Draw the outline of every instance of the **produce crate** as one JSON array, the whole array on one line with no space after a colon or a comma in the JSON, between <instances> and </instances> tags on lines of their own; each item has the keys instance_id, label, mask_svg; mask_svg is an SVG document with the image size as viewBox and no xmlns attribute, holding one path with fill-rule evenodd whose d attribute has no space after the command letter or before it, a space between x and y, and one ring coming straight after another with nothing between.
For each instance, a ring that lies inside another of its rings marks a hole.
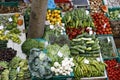
<instances>
[{"instance_id":1,"label":"produce crate","mask_svg":"<svg viewBox=\"0 0 120 80\"><path fill-rule=\"evenodd\" d=\"M116 57L114 58L110 59L112 58L104 59L104 62L108 60L112 60L115 59L119 64L120 62L120 57ZM105 80L109 80L108 73L106 69L107 77L107 79ZM119 67L120 67L120 66L119 65Z\"/></svg>"},{"instance_id":2,"label":"produce crate","mask_svg":"<svg viewBox=\"0 0 120 80\"><path fill-rule=\"evenodd\" d=\"M103 59L111 59L117 57L118 57L116 46L114 41L113 36L107 35L103 36L105 35L99 35L98 38L101 49L101 52Z\"/></svg>"},{"instance_id":3,"label":"produce crate","mask_svg":"<svg viewBox=\"0 0 120 80\"><path fill-rule=\"evenodd\" d=\"M18 6L18 2L17 1L15 2L0 2L0 7L1 5L4 6L17 7Z\"/></svg>"},{"instance_id":4,"label":"produce crate","mask_svg":"<svg viewBox=\"0 0 120 80\"><path fill-rule=\"evenodd\" d=\"M110 20L114 21L115 20L120 20L120 8L109 8L108 11L107 15L110 19ZM113 16L111 16L112 13ZM112 17L112 18L111 19L111 17ZM118 18L115 18L116 17Z\"/></svg>"},{"instance_id":5,"label":"produce crate","mask_svg":"<svg viewBox=\"0 0 120 80\"><path fill-rule=\"evenodd\" d=\"M115 21L110 21L110 25L112 29L113 35L113 37L118 38L120 38L120 20L113 20Z\"/></svg>"}]
</instances>

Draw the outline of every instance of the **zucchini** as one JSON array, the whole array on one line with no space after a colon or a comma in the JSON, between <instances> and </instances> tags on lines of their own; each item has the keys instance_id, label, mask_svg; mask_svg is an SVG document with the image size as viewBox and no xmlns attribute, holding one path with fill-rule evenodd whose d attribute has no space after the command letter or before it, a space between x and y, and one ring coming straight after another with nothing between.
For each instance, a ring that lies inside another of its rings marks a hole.
<instances>
[{"instance_id":1,"label":"zucchini","mask_svg":"<svg viewBox=\"0 0 120 80\"><path fill-rule=\"evenodd\" d=\"M69 49L73 49L79 51L81 53L85 53L85 50L81 49L77 47L72 47Z\"/></svg>"},{"instance_id":2,"label":"zucchini","mask_svg":"<svg viewBox=\"0 0 120 80\"><path fill-rule=\"evenodd\" d=\"M79 53L79 51L73 49L69 50L71 51L71 54L74 54L78 55Z\"/></svg>"},{"instance_id":3,"label":"zucchini","mask_svg":"<svg viewBox=\"0 0 120 80\"><path fill-rule=\"evenodd\" d=\"M89 41L87 41L86 44L92 44L96 42L93 40Z\"/></svg>"},{"instance_id":4,"label":"zucchini","mask_svg":"<svg viewBox=\"0 0 120 80\"><path fill-rule=\"evenodd\" d=\"M87 51L91 51L92 49L92 47L90 47L86 48Z\"/></svg>"},{"instance_id":5,"label":"zucchini","mask_svg":"<svg viewBox=\"0 0 120 80\"><path fill-rule=\"evenodd\" d=\"M79 48L85 50L86 48L86 46L77 45L73 47L75 48Z\"/></svg>"},{"instance_id":6,"label":"zucchini","mask_svg":"<svg viewBox=\"0 0 120 80\"><path fill-rule=\"evenodd\" d=\"M92 40L92 38L80 38L83 40Z\"/></svg>"},{"instance_id":7,"label":"zucchini","mask_svg":"<svg viewBox=\"0 0 120 80\"><path fill-rule=\"evenodd\" d=\"M98 50L96 51L86 51L86 53L91 54L99 54L101 52Z\"/></svg>"}]
</instances>

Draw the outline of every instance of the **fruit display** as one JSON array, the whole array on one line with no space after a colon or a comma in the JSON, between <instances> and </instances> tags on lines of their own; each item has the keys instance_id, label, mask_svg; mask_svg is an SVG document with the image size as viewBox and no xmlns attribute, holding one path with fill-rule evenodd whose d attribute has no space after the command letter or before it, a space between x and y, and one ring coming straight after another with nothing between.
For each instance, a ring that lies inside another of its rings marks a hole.
<instances>
[{"instance_id":1,"label":"fruit display","mask_svg":"<svg viewBox=\"0 0 120 80\"><path fill-rule=\"evenodd\" d=\"M14 13L16 14L6 15L1 15L0 18L1 22L0 20L1 28L0 32L1 38L0 40L9 40L9 39L16 43L20 44L21 42L21 40L19 36L20 36L21 32L21 31L18 27L18 26L21 27L23 25L23 21L22 16L18 13Z\"/></svg>"},{"instance_id":2,"label":"fruit display","mask_svg":"<svg viewBox=\"0 0 120 80\"><path fill-rule=\"evenodd\" d=\"M106 60L105 61L106 65L107 64L106 68L108 77L109 80L120 80L119 76L120 77L119 73L120 75L120 62L119 64L120 59L118 58L114 58L116 59Z\"/></svg>"},{"instance_id":3,"label":"fruit display","mask_svg":"<svg viewBox=\"0 0 120 80\"><path fill-rule=\"evenodd\" d=\"M80 78L85 78L89 77L87 78L94 77L98 77L105 76L105 72L104 74L106 64L102 62L100 58L98 57L99 58L88 57L84 57L76 56L74 59L75 67L74 68L74 72L75 80L80 80ZM93 78L93 80L95 79L97 78Z\"/></svg>"},{"instance_id":4,"label":"fruit display","mask_svg":"<svg viewBox=\"0 0 120 80\"><path fill-rule=\"evenodd\" d=\"M110 20L120 20L120 9L114 9L116 10L109 9L108 18L109 16Z\"/></svg>"},{"instance_id":5,"label":"fruit display","mask_svg":"<svg viewBox=\"0 0 120 80\"><path fill-rule=\"evenodd\" d=\"M76 36L85 32L89 32L89 27L90 29L90 30L94 30L94 23L93 23L91 18L88 12L89 11L87 11L84 9L75 9L71 11L68 11L63 18L63 22L65 23L66 31L66 32L69 37L69 39L72 39L76 37Z\"/></svg>"},{"instance_id":6,"label":"fruit display","mask_svg":"<svg viewBox=\"0 0 120 80\"><path fill-rule=\"evenodd\" d=\"M120 21L118 20L113 20L115 21L110 21L111 29L112 27L113 36L116 37L120 37Z\"/></svg>"},{"instance_id":7,"label":"fruit display","mask_svg":"<svg viewBox=\"0 0 120 80\"><path fill-rule=\"evenodd\" d=\"M83 54L83 56L91 55L90 56L92 55L93 56L97 54L99 54L96 56L99 56L100 50L99 42L97 38L96 39L95 35L90 35L86 33L85 33L81 35L79 35L74 39L70 40L72 41L70 45L70 50L72 55L79 55Z\"/></svg>"},{"instance_id":8,"label":"fruit display","mask_svg":"<svg viewBox=\"0 0 120 80\"><path fill-rule=\"evenodd\" d=\"M0 50L0 61L8 61L9 62L10 61L16 56L17 52L17 51L11 48L6 48L8 49Z\"/></svg>"},{"instance_id":9,"label":"fruit display","mask_svg":"<svg viewBox=\"0 0 120 80\"><path fill-rule=\"evenodd\" d=\"M95 31L97 35L108 34L112 34L112 28L110 26L109 18L108 18L102 13L93 13L95 14L91 15L93 19L95 27L96 27L96 31Z\"/></svg>"},{"instance_id":10,"label":"fruit display","mask_svg":"<svg viewBox=\"0 0 120 80\"><path fill-rule=\"evenodd\" d=\"M46 20L50 22L50 24L54 25L58 23L61 24L62 17L61 16L61 11L58 9L50 10L49 8L47 11Z\"/></svg>"},{"instance_id":11,"label":"fruit display","mask_svg":"<svg viewBox=\"0 0 120 80\"><path fill-rule=\"evenodd\" d=\"M118 56L117 53L115 44L113 40L113 37L111 36L100 36L102 37L98 37L99 42L102 56L104 58L112 58Z\"/></svg>"}]
</instances>

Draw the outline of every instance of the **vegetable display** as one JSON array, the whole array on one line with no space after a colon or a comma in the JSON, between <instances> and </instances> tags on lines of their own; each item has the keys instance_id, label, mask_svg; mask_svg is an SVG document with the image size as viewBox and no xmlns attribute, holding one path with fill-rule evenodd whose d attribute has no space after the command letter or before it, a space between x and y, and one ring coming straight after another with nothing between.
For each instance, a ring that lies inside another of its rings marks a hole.
<instances>
[{"instance_id":1,"label":"vegetable display","mask_svg":"<svg viewBox=\"0 0 120 80\"><path fill-rule=\"evenodd\" d=\"M119 80L120 74L119 76L120 72L120 66L119 59L117 58L110 60L105 60L105 62L107 65L106 69L107 71L108 79L111 80Z\"/></svg>"},{"instance_id":2,"label":"vegetable display","mask_svg":"<svg viewBox=\"0 0 120 80\"><path fill-rule=\"evenodd\" d=\"M11 48L5 48L7 49L0 50L0 61L5 61L9 62L10 61L16 56L17 52L17 51Z\"/></svg>"},{"instance_id":3,"label":"vegetable display","mask_svg":"<svg viewBox=\"0 0 120 80\"><path fill-rule=\"evenodd\" d=\"M48 79L52 77L53 74L52 73L50 65L51 61L51 60L44 52L40 51L40 49L33 48L33 50L32 48L30 53L29 60L29 68L32 76L35 77L39 78L40 79L44 79L42 80L47 79Z\"/></svg>"},{"instance_id":4,"label":"vegetable display","mask_svg":"<svg viewBox=\"0 0 120 80\"><path fill-rule=\"evenodd\" d=\"M70 39L72 39L76 37L78 35L83 33L84 32L89 32L89 29L86 28L90 27L90 30L94 30L94 23L93 23L88 11L87 11L84 9L74 9L74 10L66 12L66 13L63 18L63 22L65 23L66 31L66 32Z\"/></svg>"},{"instance_id":5,"label":"vegetable display","mask_svg":"<svg viewBox=\"0 0 120 80\"><path fill-rule=\"evenodd\" d=\"M105 34L112 34L112 30L110 26L109 19L102 13L95 13L91 15L93 16L92 17L96 28L96 31L95 31L98 36L100 33L100 35Z\"/></svg>"},{"instance_id":6,"label":"vegetable display","mask_svg":"<svg viewBox=\"0 0 120 80\"><path fill-rule=\"evenodd\" d=\"M102 0L89 0L90 2L90 9L91 13L95 13L93 12L98 13L103 12L101 8L101 6L103 6Z\"/></svg>"},{"instance_id":7,"label":"vegetable display","mask_svg":"<svg viewBox=\"0 0 120 80\"><path fill-rule=\"evenodd\" d=\"M0 63L0 67L4 68L2 71L0 70L1 71L0 76L0 80L30 80L30 73L28 69L28 65L27 60L22 59L18 57L14 57L10 62L6 62L2 61Z\"/></svg>"},{"instance_id":8,"label":"vegetable display","mask_svg":"<svg viewBox=\"0 0 120 80\"><path fill-rule=\"evenodd\" d=\"M94 56L95 54L99 54L100 52L100 48L98 39L96 38L94 34L92 35L90 35L86 33L85 33L81 35L79 35L74 39L71 40L71 42L70 46L71 44L70 48L71 54L76 55L81 55L81 54L85 55L85 56L93 54L91 55Z\"/></svg>"},{"instance_id":9,"label":"vegetable display","mask_svg":"<svg viewBox=\"0 0 120 80\"><path fill-rule=\"evenodd\" d=\"M57 23L61 24L62 17L61 16L61 11L56 9L54 10L52 10L48 9L47 12L46 20L48 21L53 25L55 25Z\"/></svg>"},{"instance_id":10,"label":"vegetable display","mask_svg":"<svg viewBox=\"0 0 120 80\"><path fill-rule=\"evenodd\" d=\"M55 64L51 67L51 71L55 73L56 76L61 75L66 76L66 75L70 76L73 71L72 67L74 67L73 58L66 58L68 57L64 58L61 62L62 63L56 62L53 63Z\"/></svg>"},{"instance_id":11,"label":"vegetable display","mask_svg":"<svg viewBox=\"0 0 120 80\"><path fill-rule=\"evenodd\" d=\"M70 52L69 47L67 44L64 44L62 47L57 44L52 44L54 45L48 45L46 49L47 49L47 54L50 58L52 60L52 64L57 61L59 62L60 60L60 63L62 59L66 57L69 57L70 56Z\"/></svg>"},{"instance_id":12,"label":"vegetable display","mask_svg":"<svg viewBox=\"0 0 120 80\"><path fill-rule=\"evenodd\" d=\"M119 10L115 9L117 10L109 10L108 16L110 19L111 20L120 20L120 10L118 9Z\"/></svg>"},{"instance_id":13,"label":"vegetable display","mask_svg":"<svg viewBox=\"0 0 120 80\"><path fill-rule=\"evenodd\" d=\"M100 46L101 53L103 58L109 58L116 57L116 55L117 57L116 52L117 54L115 44L113 41L112 37L108 37L110 36L106 37L98 37L99 42Z\"/></svg>"},{"instance_id":14,"label":"vegetable display","mask_svg":"<svg viewBox=\"0 0 120 80\"><path fill-rule=\"evenodd\" d=\"M74 59L75 66L74 71L74 73L76 80L80 80L80 78L91 77L95 77L104 76L105 74L104 73L106 64L100 61L102 60L99 58L95 58L87 57L89 58L85 57L82 57L76 56Z\"/></svg>"}]
</instances>

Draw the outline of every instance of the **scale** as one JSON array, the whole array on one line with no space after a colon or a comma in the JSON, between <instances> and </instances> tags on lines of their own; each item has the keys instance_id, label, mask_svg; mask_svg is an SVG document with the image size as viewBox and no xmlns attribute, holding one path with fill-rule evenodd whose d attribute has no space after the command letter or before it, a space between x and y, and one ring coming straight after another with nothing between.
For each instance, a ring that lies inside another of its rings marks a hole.
<instances>
[{"instance_id":1,"label":"scale","mask_svg":"<svg viewBox=\"0 0 120 80\"><path fill-rule=\"evenodd\" d=\"M72 0L72 2L74 6L74 8L84 8L88 9L90 4L89 5L89 0Z\"/></svg>"}]
</instances>

